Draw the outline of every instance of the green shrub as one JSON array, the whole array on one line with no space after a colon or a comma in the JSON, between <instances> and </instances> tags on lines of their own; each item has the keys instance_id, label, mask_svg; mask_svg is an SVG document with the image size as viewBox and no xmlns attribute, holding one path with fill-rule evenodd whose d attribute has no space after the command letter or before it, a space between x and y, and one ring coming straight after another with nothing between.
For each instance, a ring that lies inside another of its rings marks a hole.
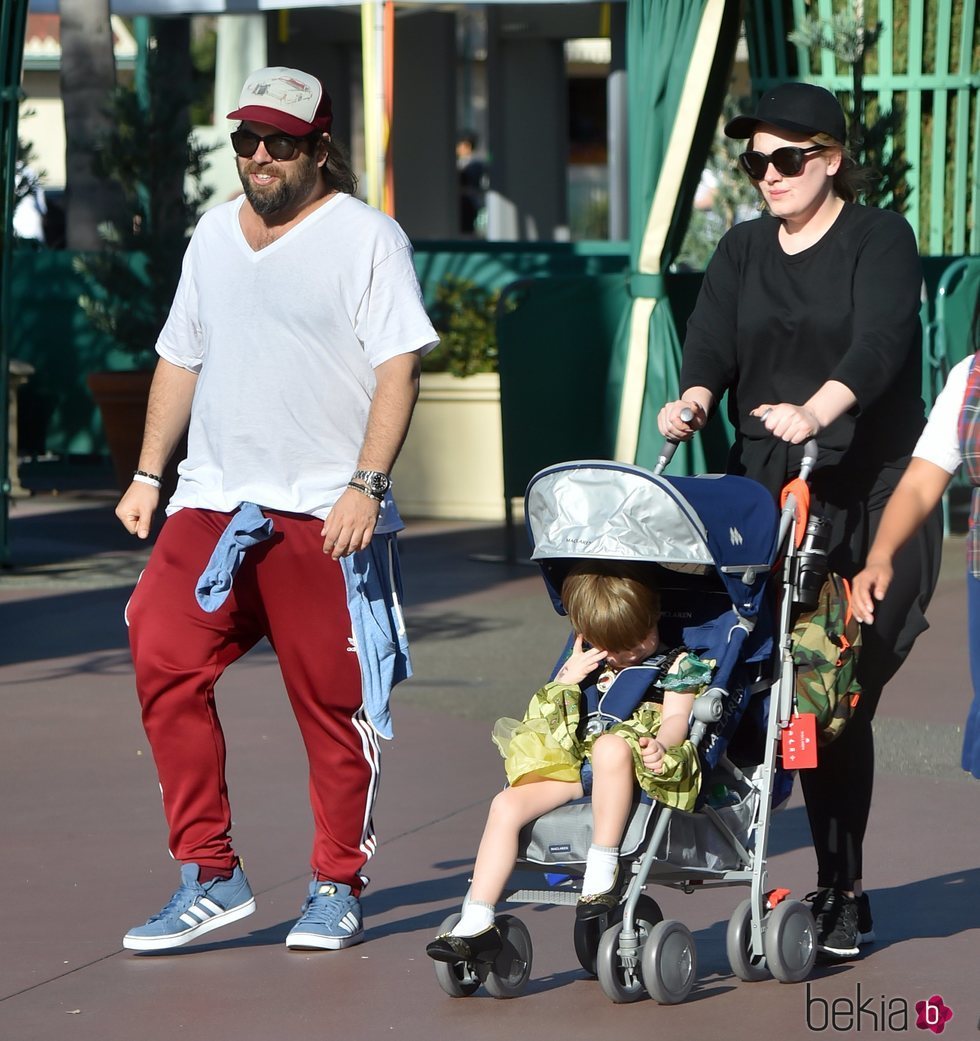
<instances>
[{"instance_id":1,"label":"green shrub","mask_svg":"<svg viewBox=\"0 0 980 1041\"><path fill-rule=\"evenodd\" d=\"M437 287L430 318L440 336L440 345L425 357L422 364L423 371L436 372L448 372L459 377L498 371L498 347L496 333L496 316L501 294L499 289L490 291L469 280L446 274Z\"/></svg>"}]
</instances>

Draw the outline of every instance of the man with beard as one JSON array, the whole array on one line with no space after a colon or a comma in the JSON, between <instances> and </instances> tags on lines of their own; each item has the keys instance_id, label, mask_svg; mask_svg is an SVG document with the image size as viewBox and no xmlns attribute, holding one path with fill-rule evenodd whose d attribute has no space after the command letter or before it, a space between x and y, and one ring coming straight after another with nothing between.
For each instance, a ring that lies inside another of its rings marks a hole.
<instances>
[{"instance_id":1,"label":"man with beard","mask_svg":"<svg viewBox=\"0 0 980 1041\"><path fill-rule=\"evenodd\" d=\"M285 941L290 950L341 949L364 939L359 895L367 880L362 871L376 846L371 817L378 782L379 738L391 738L390 686L409 675L394 534L402 525L390 493L389 475L406 433L418 391L420 357L438 341L422 303L408 238L394 221L354 198L356 179L331 133L331 100L315 76L278 66L252 73L230 118L241 121L231 137L245 195L206 212L191 237L171 312L160 335L139 466L115 513L129 532L146 539L159 502L160 474L186 429L188 448L162 530L126 611L143 722L159 775L172 855L181 865L181 884L162 910L124 936L125 948L147 951L170 949L253 913L255 901L231 839L231 816L225 780L225 744L215 705L214 684L229 665L266 637L275 651L307 752L314 826L312 877L299 919Z\"/></svg>"}]
</instances>

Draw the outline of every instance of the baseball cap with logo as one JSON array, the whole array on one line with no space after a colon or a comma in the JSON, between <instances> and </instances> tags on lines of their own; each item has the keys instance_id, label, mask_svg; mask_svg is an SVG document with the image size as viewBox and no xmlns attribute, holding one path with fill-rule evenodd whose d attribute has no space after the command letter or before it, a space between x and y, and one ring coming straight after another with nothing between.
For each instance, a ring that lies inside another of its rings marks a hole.
<instances>
[{"instance_id":1,"label":"baseball cap with logo","mask_svg":"<svg viewBox=\"0 0 980 1041\"><path fill-rule=\"evenodd\" d=\"M766 90L759 99L755 113L734 118L724 128L725 135L735 139L751 137L761 124L809 136L819 133L826 134L843 144L846 138L845 115L835 95L824 87L800 82L788 82Z\"/></svg>"},{"instance_id":2,"label":"baseball cap with logo","mask_svg":"<svg viewBox=\"0 0 980 1041\"><path fill-rule=\"evenodd\" d=\"M227 114L229 119L248 120L268 124L287 134L299 137L318 131L329 132L332 125L332 106L330 97L316 77L296 69L281 67L267 67L252 73L243 85L238 108Z\"/></svg>"}]
</instances>

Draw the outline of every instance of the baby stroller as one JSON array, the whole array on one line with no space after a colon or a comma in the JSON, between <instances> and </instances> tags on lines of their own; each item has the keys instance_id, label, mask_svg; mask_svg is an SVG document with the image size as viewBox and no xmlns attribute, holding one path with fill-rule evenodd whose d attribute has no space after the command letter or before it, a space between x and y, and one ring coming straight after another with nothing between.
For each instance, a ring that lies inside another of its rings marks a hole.
<instances>
[{"instance_id":1,"label":"baby stroller","mask_svg":"<svg viewBox=\"0 0 980 1041\"><path fill-rule=\"evenodd\" d=\"M792 983L807 978L816 958L815 924L809 908L768 883L767 848L771 813L790 793L792 778L781 761L779 747L793 710L794 669L790 643L792 606L810 559L797 547L797 495L790 493L780 512L759 483L735 476L661 477L673 446L667 445L655 471L606 461L573 461L549 467L532 477L524 503L531 546L556 610L564 614L559 595L568 568L585 558L645 561L656 569L662 609L660 636L670 646L682 646L715 663L709 689L694 701L690 734L702 768L702 787L693 813L674 810L638 794L620 847L620 904L603 917L575 923L574 946L581 967L597 977L605 995L616 1003L633 1002L647 993L661 1004L684 1001L696 979L697 955L693 935L681 921L665 920L657 903L643 890L650 883L693 892L713 886L748 885L750 895L737 906L727 928L726 949L733 974L747 982L769 977ZM518 866L543 866L550 888L517 890L506 898L509 903L576 904L591 836L591 804L586 798L554 810L528 825L520 835ZM532 945L528 930L516 915L496 915L504 947L493 963L436 964L437 981L450 996L468 996L482 984L494 998L522 994L531 973ZM588 726L603 728L629 716L661 675L657 658L622 671L602 697L594 687L582 690L589 708ZM816 458L816 443L806 444L801 481L807 481ZM451 915L439 931L450 930L460 915Z\"/></svg>"}]
</instances>

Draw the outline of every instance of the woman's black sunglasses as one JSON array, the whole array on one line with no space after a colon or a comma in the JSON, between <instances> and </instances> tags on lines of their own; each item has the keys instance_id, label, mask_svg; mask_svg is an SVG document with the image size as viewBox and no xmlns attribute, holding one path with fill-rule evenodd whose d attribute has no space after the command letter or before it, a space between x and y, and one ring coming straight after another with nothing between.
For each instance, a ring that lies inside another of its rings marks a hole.
<instances>
[{"instance_id":1,"label":"woman's black sunglasses","mask_svg":"<svg viewBox=\"0 0 980 1041\"><path fill-rule=\"evenodd\" d=\"M823 150L826 146L818 144L804 148L797 146L787 146L781 147L768 154L758 151L747 151L739 154L739 161L744 171L754 180L760 180L764 178L770 162L778 173L784 176L796 176L803 170L807 157L813 153Z\"/></svg>"},{"instance_id":2,"label":"woman's black sunglasses","mask_svg":"<svg viewBox=\"0 0 980 1041\"><path fill-rule=\"evenodd\" d=\"M238 129L230 135L234 151L239 157L250 158L255 154L260 143L264 144L266 150L271 158L277 161L288 161L294 159L301 150L301 143L313 140L321 136L319 132L301 137L297 137L283 133L270 134L263 137L244 129Z\"/></svg>"}]
</instances>

